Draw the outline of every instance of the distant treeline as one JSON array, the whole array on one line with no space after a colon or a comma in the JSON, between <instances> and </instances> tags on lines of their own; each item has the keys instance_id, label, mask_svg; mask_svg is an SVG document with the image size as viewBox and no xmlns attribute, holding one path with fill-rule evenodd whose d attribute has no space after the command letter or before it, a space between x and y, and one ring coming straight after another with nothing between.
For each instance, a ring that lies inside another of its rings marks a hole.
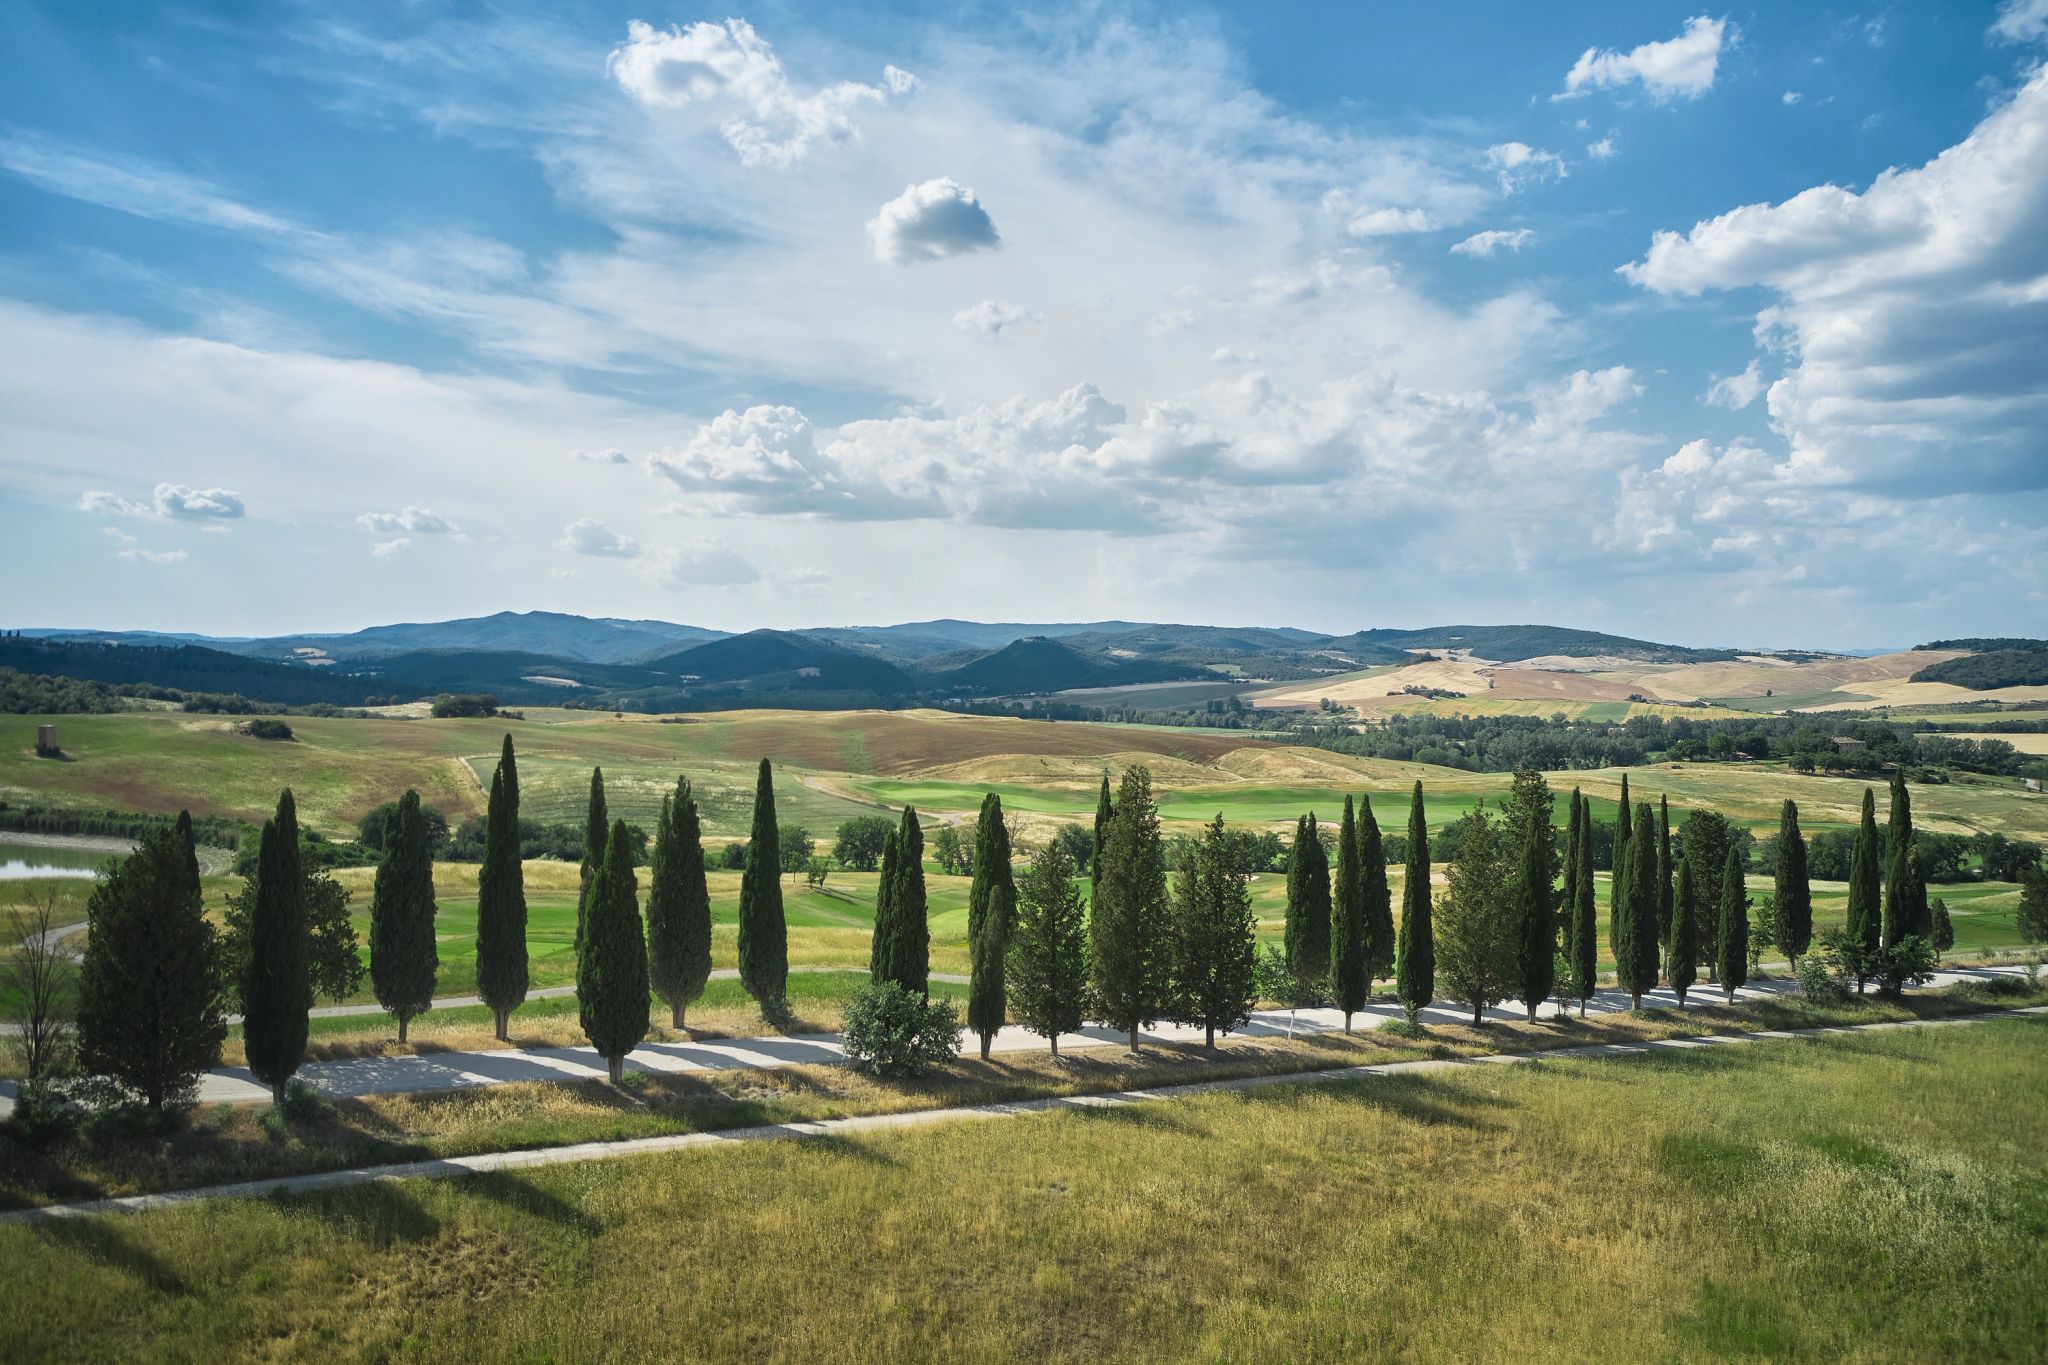
<instances>
[{"instance_id":1,"label":"distant treeline","mask_svg":"<svg viewBox=\"0 0 2048 1365\"><path fill-rule=\"evenodd\" d=\"M28 673L0 666L0 714L47 715L119 713L136 709L139 702L152 701L177 704L184 712L254 716L294 715L299 716L367 718L369 712L322 702L299 704L261 702L236 694L192 691L150 683L115 683L56 675Z\"/></svg>"},{"instance_id":2,"label":"distant treeline","mask_svg":"<svg viewBox=\"0 0 2048 1365\"><path fill-rule=\"evenodd\" d=\"M149 813L55 808L35 805L16 806L0 801L0 831L48 835L76 835L141 840L147 833L175 827L176 816ZM213 816L194 816L193 825L196 842L228 850L236 850L251 827L239 821Z\"/></svg>"},{"instance_id":3,"label":"distant treeline","mask_svg":"<svg viewBox=\"0 0 2048 1365\"><path fill-rule=\"evenodd\" d=\"M146 684L188 692L259 696L268 701L290 705L321 703L339 706L361 706L382 703L390 686L373 680L246 658L223 651L188 645L165 647L109 644L0 636L0 666L24 672L112 684Z\"/></svg>"},{"instance_id":4,"label":"distant treeline","mask_svg":"<svg viewBox=\"0 0 2048 1365\"><path fill-rule=\"evenodd\" d=\"M1915 646L1915 651L1964 650L1979 652L1989 652L2048 649L2048 640L2019 637L1968 637L1955 639L1935 641Z\"/></svg>"},{"instance_id":5,"label":"distant treeline","mask_svg":"<svg viewBox=\"0 0 2048 1365\"><path fill-rule=\"evenodd\" d=\"M1934 664L1915 672L1910 680L1918 682L1942 682L1979 691L2008 687L2048 685L2048 646L2037 642L2022 642L2028 647L2015 647L1968 655Z\"/></svg>"}]
</instances>

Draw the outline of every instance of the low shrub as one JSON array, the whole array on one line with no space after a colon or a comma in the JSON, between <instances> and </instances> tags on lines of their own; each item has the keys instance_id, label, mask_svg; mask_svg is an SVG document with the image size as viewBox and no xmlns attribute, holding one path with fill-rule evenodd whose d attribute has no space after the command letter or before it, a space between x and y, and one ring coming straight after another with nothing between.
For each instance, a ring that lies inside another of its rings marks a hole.
<instances>
[{"instance_id":1,"label":"low shrub","mask_svg":"<svg viewBox=\"0 0 2048 1365\"><path fill-rule=\"evenodd\" d=\"M955 1002L947 999L926 1000L895 982L880 982L861 987L844 1007L842 1031L847 1054L860 1069L881 1077L917 1077L959 1055L961 1027Z\"/></svg>"}]
</instances>

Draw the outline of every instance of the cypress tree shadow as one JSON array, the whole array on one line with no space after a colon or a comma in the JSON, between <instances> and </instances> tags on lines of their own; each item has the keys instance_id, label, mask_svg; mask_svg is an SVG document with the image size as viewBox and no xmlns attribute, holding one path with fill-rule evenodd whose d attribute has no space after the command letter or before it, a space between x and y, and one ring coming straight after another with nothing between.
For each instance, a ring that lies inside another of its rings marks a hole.
<instances>
[{"instance_id":1,"label":"cypress tree shadow","mask_svg":"<svg viewBox=\"0 0 2048 1365\"><path fill-rule=\"evenodd\" d=\"M500 1172L483 1172L465 1179L457 1186L462 1193L481 1197L506 1208L550 1223L585 1236L592 1236L601 1230L599 1221L578 1207L538 1186L529 1179Z\"/></svg>"},{"instance_id":2,"label":"cypress tree shadow","mask_svg":"<svg viewBox=\"0 0 2048 1365\"><path fill-rule=\"evenodd\" d=\"M72 1249L98 1263L123 1272L161 1293L182 1297L190 1292L188 1284L163 1261L124 1236L114 1217L57 1218L37 1226L38 1235L46 1241Z\"/></svg>"}]
</instances>

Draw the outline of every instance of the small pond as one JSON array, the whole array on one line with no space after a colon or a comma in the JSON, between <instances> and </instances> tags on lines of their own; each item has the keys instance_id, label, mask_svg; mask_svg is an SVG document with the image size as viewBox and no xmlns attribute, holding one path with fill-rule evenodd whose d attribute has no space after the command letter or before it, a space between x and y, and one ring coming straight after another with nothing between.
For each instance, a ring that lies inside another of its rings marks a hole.
<instances>
[{"instance_id":1,"label":"small pond","mask_svg":"<svg viewBox=\"0 0 2048 1365\"><path fill-rule=\"evenodd\" d=\"M93 878L114 854L103 850L48 846L11 842L0 835L0 882L36 878Z\"/></svg>"}]
</instances>

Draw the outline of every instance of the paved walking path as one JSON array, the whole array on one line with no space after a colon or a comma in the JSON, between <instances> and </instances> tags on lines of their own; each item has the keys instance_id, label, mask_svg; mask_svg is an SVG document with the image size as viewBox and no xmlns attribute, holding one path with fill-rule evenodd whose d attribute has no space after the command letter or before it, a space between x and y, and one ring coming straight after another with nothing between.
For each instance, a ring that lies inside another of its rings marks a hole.
<instances>
[{"instance_id":1,"label":"paved walking path","mask_svg":"<svg viewBox=\"0 0 2048 1365\"><path fill-rule=\"evenodd\" d=\"M1716 1035L1625 1044L1592 1044L1533 1052L1363 1065L1103 1093L830 1120L811 1121L415 1161L159 1193L53 1205L0 1213L0 1223L35 1223L102 1214L150 1211L215 1199L311 1193L404 1179L438 1179L694 1150L727 1144L826 1137L907 1130L951 1122L1009 1118L1068 1110L1107 1109L1216 1093L1253 1091L1277 1086L1324 1085L1377 1077L1436 1072L1492 1064L1514 1064L1544 1060L1634 1056L1780 1040L1916 1028L1965 1025L1989 1018L2048 1014L2048 1005L1962 1017Z\"/></svg>"},{"instance_id":2,"label":"paved walking path","mask_svg":"<svg viewBox=\"0 0 2048 1365\"><path fill-rule=\"evenodd\" d=\"M604 1060L589 1046L443 1051L307 1062L297 1075L328 1098L447 1091L518 1082L603 1080L609 1075ZM836 1033L644 1043L627 1055L625 1066L652 1074L687 1074L845 1062L844 1045ZM1343 1029L1343 1016L1334 1009L1257 1011L1233 1036L1259 1038L1305 1036ZM201 1103L268 1101L271 1092L244 1067L220 1067L203 1075L197 1095ZM1013 1024L997 1032L990 1049L996 1053L1044 1050L1047 1040ZM1125 1034L1097 1026L1060 1037L1062 1051L1125 1044ZM2021 974L2022 968L1986 968L1937 972L1931 986ZM1199 1028L1168 1024L1143 1031L1143 1040L1199 1044L1204 1036ZM1403 1017L1398 1004L1376 1002L1354 1018L1356 1028L1375 1029ZM1737 991L1738 1000L1769 999L1796 991L1794 984L1774 979ZM1630 1008L1627 993L1607 989L1592 999L1590 1013L1616 1013ZM1470 1022L1471 1010L1441 1002L1423 1011L1426 1020L1445 1023ZM1675 995L1662 988L1645 994L1645 1004L1676 1008ZM1526 1013L1518 1005L1487 1011L1489 1019L1523 1019ZM0 1119L12 1112L14 1086L0 1083ZM1722 991L1691 991L1693 1003L1722 1001ZM1555 1017L1557 1010L1546 1002L1538 1017Z\"/></svg>"}]
</instances>

